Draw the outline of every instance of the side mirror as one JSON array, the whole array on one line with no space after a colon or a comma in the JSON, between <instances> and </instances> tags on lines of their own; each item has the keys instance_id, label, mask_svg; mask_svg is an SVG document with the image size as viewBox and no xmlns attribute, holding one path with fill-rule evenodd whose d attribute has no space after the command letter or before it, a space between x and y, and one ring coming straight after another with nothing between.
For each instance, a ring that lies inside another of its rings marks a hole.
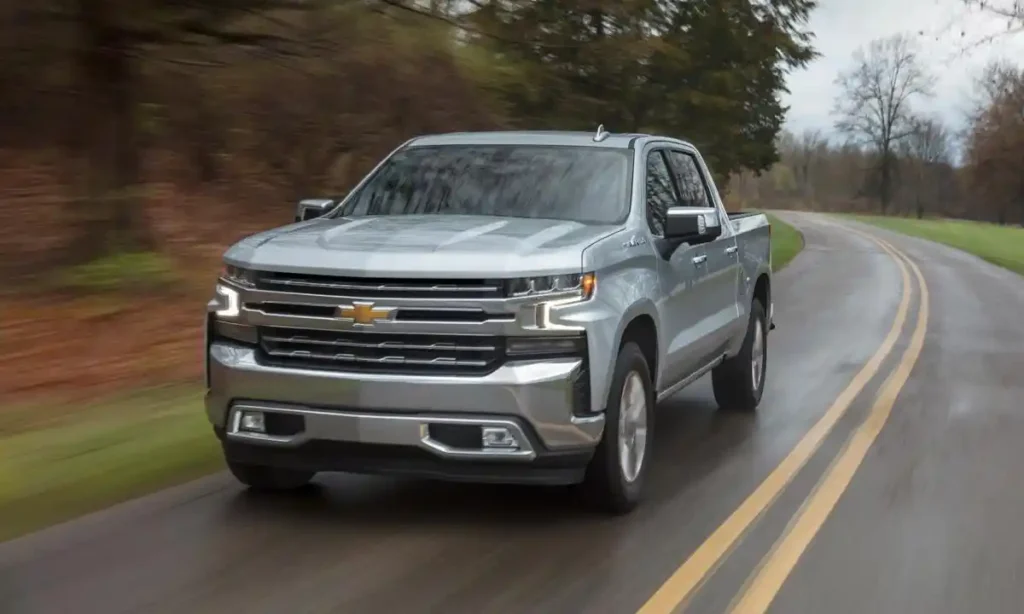
<instances>
[{"instance_id":1,"label":"side mirror","mask_svg":"<svg viewBox=\"0 0 1024 614\"><path fill-rule=\"evenodd\" d=\"M295 217L296 222L304 221L320 217L326 213L335 206L336 202L331 199L307 199L299 201L297 207Z\"/></svg>"},{"instance_id":2,"label":"side mirror","mask_svg":"<svg viewBox=\"0 0 1024 614\"><path fill-rule=\"evenodd\" d=\"M695 208L678 207L668 209L665 227L665 238L696 244L709 242L720 236L722 232L718 210L714 208Z\"/></svg>"}]
</instances>

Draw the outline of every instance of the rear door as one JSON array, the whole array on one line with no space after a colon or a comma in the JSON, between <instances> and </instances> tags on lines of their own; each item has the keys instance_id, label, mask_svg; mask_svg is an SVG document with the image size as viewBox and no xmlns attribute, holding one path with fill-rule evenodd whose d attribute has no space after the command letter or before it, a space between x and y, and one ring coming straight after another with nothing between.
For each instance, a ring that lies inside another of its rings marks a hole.
<instances>
[{"instance_id":1,"label":"rear door","mask_svg":"<svg viewBox=\"0 0 1024 614\"><path fill-rule=\"evenodd\" d=\"M699 294L696 298L700 319L697 325L702 338L701 349L705 361L710 361L724 353L734 330L734 325L739 315L737 302L740 272L738 243L731 222L723 212L712 192L711 185L702 170L703 166L693 153L679 148L673 148L666 153L679 190L683 206L716 208L723 233L718 238L704 245L705 267L700 271L702 276L697 282Z\"/></svg>"},{"instance_id":2,"label":"rear door","mask_svg":"<svg viewBox=\"0 0 1024 614\"><path fill-rule=\"evenodd\" d=\"M659 306L661 338L659 342L666 349L661 379L658 383L659 391L669 387L686 377L701 366L702 354L697 348L701 345L699 323L701 319L698 280L706 277L705 250L703 245L691 245L683 243L665 254L657 260L662 300ZM681 206L679 193L663 148L654 147L646 153L645 201L648 226L656 244L664 242L664 225L668 209Z\"/></svg>"}]
</instances>

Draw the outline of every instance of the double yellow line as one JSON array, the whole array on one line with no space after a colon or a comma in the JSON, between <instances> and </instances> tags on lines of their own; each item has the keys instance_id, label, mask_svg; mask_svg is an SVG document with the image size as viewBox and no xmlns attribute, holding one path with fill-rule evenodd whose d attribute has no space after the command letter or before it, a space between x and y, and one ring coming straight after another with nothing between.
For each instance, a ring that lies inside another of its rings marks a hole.
<instances>
[{"instance_id":1,"label":"double yellow line","mask_svg":"<svg viewBox=\"0 0 1024 614\"><path fill-rule=\"evenodd\" d=\"M912 295L910 269L916 279L920 297L915 326L910 342L896 367L883 384L866 419L853 434L782 535L760 564L733 603L730 611L735 614L759 614L765 612L802 555L834 507L887 420L898 395L908 379L923 347L928 319L928 288L920 269L903 253L884 240L844 227L873 241L895 261L901 273L903 291L894 322L879 348L818 421L774 470L668 579L639 610L637 614L659 614L673 612L683 606L805 465L868 383L877 373L897 342L908 316Z\"/></svg>"}]
</instances>

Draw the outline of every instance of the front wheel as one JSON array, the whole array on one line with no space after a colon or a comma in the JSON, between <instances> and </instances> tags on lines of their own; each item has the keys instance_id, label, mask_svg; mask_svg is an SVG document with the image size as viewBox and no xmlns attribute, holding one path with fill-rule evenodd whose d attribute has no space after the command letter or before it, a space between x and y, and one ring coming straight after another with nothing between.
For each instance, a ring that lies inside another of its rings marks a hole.
<instances>
[{"instance_id":1,"label":"front wheel","mask_svg":"<svg viewBox=\"0 0 1024 614\"><path fill-rule=\"evenodd\" d=\"M762 397L764 387L767 362L767 330L765 309L757 299L752 302L747 332L741 349L737 355L726 360L712 371L712 380L714 395L719 407L723 409L751 412L755 411Z\"/></svg>"},{"instance_id":2,"label":"front wheel","mask_svg":"<svg viewBox=\"0 0 1024 614\"><path fill-rule=\"evenodd\" d=\"M654 419L654 394L650 369L641 349L634 342L627 342L621 348L615 366L606 409L604 434L587 470L584 486L589 499L598 509L615 514L629 513L640 500L644 479L650 464Z\"/></svg>"}]
</instances>

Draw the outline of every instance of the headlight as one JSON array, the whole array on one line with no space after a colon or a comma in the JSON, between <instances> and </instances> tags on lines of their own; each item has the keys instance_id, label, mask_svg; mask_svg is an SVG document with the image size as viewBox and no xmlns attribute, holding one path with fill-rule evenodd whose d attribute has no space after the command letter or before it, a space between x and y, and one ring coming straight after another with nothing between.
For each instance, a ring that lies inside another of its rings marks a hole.
<instances>
[{"instance_id":1,"label":"headlight","mask_svg":"<svg viewBox=\"0 0 1024 614\"><path fill-rule=\"evenodd\" d=\"M583 299L590 299L596 287L596 277L594 273L586 273L582 274L571 274L514 279L506 281L506 295L512 297L520 297L556 295L576 296Z\"/></svg>"},{"instance_id":2,"label":"headlight","mask_svg":"<svg viewBox=\"0 0 1024 614\"><path fill-rule=\"evenodd\" d=\"M240 315L240 299L238 291L228 286L221 284L217 284L215 291L215 299L216 305L214 312L218 317L229 318L235 318Z\"/></svg>"},{"instance_id":3,"label":"headlight","mask_svg":"<svg viewBox=\"0 0 1024 614\"><path fill-rule=\"evenodd\" d=\"M226 264L222 268L220 278L226 281L245 287L255 287L256 276L254 271Z\"/></svg>"}]
</instances>

